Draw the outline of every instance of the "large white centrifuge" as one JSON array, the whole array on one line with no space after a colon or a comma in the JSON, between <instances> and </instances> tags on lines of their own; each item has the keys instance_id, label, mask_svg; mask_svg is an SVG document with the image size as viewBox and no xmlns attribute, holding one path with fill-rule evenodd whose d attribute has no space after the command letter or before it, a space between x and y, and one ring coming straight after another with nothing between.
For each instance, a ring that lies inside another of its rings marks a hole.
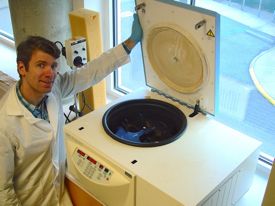
<instances>
[{"instance_id":1,"label":"large white centrifuge","mask_svg":"<svg viewBox=\"0 0 275 206\"><path fill-rule=\"evenodd\" d=\"M215 92L217 83L215 77L218 71L218 57L219 15L210 11L193 7L177 2L172 1L136 0L137 10L144 34L142 43L143 57L147 83L150 88L131 93L66 125L64 130L67 153L68 168L67 175L74 182L105 205L112 206L193 206L234 205L237 201L250 187L259 152L260 142L244 135L212 119L211 115L215 114Z\"/></svg>"}]
</instances>

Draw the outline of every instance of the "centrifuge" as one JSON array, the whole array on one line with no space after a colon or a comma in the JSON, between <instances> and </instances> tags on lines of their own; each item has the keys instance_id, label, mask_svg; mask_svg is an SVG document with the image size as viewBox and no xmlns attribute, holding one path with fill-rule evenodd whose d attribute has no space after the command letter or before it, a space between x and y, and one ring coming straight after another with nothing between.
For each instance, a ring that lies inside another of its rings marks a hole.
<instances>
[{"instance_id":1,"label":"centrifuge","mask_svg":"<svg viewBox=\"0 0 275 206\"><path fill-rule=\"evenodd\" d=\"M219 52L219 15L214 12L173 1L163 0L136 0L136 9L144 34L142 42L142 60L144 64L146 81L148 88L133 92L118 99L66 125L64 129L68 164L67 177L90 195L94 197L104 205L113 206L157 206L233 205L241 198L250 187L255 169L261 143L216 121L212 117L215 113Z\"/></svg>"}]
</instances>

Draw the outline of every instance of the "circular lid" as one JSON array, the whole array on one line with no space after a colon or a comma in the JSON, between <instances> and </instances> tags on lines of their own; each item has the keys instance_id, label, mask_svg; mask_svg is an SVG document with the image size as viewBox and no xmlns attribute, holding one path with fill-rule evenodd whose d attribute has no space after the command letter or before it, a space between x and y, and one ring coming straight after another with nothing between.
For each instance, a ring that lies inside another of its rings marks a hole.
<instances>
[{"instance_id":1,"label":"circular lid","mask_svg":"<svg viewBox=\"0 0 275 206\"><path fill-rule=\"evenodd\" d=\"M204 79L204 67L203 60L202 56L196 46L184 34L171 27L164 26L160 27L156 27L150 30L148 34L147 44L147 48L149 60L153 68L159 77L166 85L179 92L186 93L192 93L198 90L202 86Z\"/></svg>"}]
</instances>

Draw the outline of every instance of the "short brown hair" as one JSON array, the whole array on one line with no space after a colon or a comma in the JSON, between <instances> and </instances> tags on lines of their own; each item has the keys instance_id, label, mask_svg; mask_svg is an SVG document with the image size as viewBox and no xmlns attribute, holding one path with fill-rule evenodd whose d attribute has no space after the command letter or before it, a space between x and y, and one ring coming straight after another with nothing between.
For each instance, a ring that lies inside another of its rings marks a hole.
<instances>
[{"instance_id":1,"label":"short brown hair","mask_svg":"<svg viewBox=\"0 0 275 206\"><path fill-rule=\"evenodd\" d=\"M24 64L26 68L28 68L30 59L31 59L33 52L37 51L38 50L42 51L50 55L56 59L60 57L60 51L58 47L57 47L55 43L43 37L39 36L28 36L25 40L20 43L17 48L17 63L21 60Z\"/></svg>"}]
</instances>

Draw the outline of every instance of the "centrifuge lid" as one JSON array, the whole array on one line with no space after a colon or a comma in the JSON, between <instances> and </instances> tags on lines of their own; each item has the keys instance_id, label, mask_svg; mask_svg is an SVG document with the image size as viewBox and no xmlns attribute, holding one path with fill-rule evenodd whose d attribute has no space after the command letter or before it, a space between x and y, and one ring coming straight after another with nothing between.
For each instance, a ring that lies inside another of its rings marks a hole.
<instances>
[{"instance_id":1,"label":"centrifuge lid","mask_svg":"<svg viewBox=\"0 0 275 206\"><path fill-rule=\"evenodd\" d=\"M198 103L202 111L206 113L214 114L215 104L215 86L216 82L215 75L217 73L218 57L218 40L219 16L217 13L178 2L166 0L136 0L136 8L143 31L142 50L146 81L148 86L176 100L193 107Z\"/></svg>"}]
</instances>

